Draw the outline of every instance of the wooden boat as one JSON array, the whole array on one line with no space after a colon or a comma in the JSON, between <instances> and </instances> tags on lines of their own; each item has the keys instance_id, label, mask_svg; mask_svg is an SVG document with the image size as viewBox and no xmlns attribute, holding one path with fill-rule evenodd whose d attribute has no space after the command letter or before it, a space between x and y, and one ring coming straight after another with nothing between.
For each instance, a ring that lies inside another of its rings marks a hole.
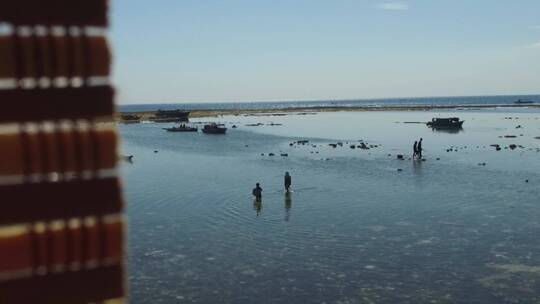
<instances>
[{"instance_id":1,"label":"wooden boat","mask_svg":"<svg viewBox=\"0 0 540 304\"><path fill-rule=\"evenodd\" d=\"M168 132L197 132L198 130L199 129L195 127L179 126L178 127L164 128L162 128Z\"/></svg>"},{"instance_id":2,"label":"wooden boat","mask_svg":"<svg viewBox=\"0 0 540 304\"><path fill-rule=\"evenodd\" d=\"M426 123L427 126L434 128L461 128L464 122L465 121L460 121L458 117L453 117L451 118L433 118L432 121Z\"/></svg>"},{"instance_id":3,"label":"wooden boat","mask_svg":"<svg viewBox=\"0 0 540 304\"><path fill-rule=\"evenodd\" d=\"M208 134L225 134L227 130L227 128L222 125L217 125L219 124L211 123L213 124L208 124L203 126L202 132Z\"/></svg>"}]
</instances>

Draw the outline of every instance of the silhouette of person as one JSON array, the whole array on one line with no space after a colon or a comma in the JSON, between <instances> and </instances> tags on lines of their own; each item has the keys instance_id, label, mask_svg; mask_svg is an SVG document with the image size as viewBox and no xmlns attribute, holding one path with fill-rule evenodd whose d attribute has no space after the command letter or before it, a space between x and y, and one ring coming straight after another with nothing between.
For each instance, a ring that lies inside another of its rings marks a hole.
<instances>
[{"instance_id":1,"label":"silhouette of person","mask_svg":"<svg viewBox=\"0 0 540 304\"><path fill-rule=\"evenodd\" d=\"M418 149L417 145L418 143L419 142L415 141L413 147L413 161L418 154Z\"/></svg>"},{"instance_id":2,"label":"silhouette of person","mask_svg":"<svg viewBox=\"0 0 540 304\"><path fill-rule=\"evenodd\" d=\"M289 173L290 172L285 172L284 180L284 184L286 192L288 192L290 191L290 187L291 185L292 179Z\"/></svg>"},{"instance_id":3,"label":"silhouette of person","mask_svg":"<svg viewBox=\"0 0 540 304\"><path fill-rule=\"evenodd\" d=\"M417 154L419 159L422 159L422 140L423 140L421 137L420 139L417 146Z\"/></svg>"},{"instance_id":4,"label":"silhouette of person","mask_svg":"<svg viewBox=\"0 0 540 304\"><path fill-rule=\"evenodd\" d=\"M256 201L259 202L262 200L262 193L263 189L261 188L259 183L256 183L256 187L252 190L252 193L255 197Z\"/></svg>"}]
</instances>

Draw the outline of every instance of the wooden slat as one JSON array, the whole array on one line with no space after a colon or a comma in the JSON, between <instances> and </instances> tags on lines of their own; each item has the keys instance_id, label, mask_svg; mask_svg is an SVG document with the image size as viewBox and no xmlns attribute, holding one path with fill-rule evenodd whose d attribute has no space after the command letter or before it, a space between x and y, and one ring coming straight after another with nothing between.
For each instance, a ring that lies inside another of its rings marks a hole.
<instances>
[{"instance_id":1,"label":"wooden slat","mask_svg":"<svg viewBox=\"0 0 540 304\"><path fill-rule=\"evenodd\" d=\"M121 261L124 253L124 221L119 217L114 220L104 220L104 217L91 217L83 219L58 220L50 222L15 226L5 226L0 229L0 282L8 281L23 276L70 271L74 269L84 269L90 266L107 265ZM77 225L73 225L72 221L77 221ZM9 229L16 230L10 233ZM8 230L7 234L4 230Z\"/></svg>"},{"instance_id":2,"label":"wooden slat","mask_svg":"<svg viewBox=\"0 0 540 304\"><path fill-rule=\"evenodd\" d=\"M0 186L0 197L2 201L0 208L0 225L7 225L22 222L48 221L52 220L76 217L93 216L118 213L122 212L122 198L119 183L116 178L107 178L103 179L79 180L62 182L8 185Z\"/></svg>"},{"instance_id":3,"label":"wooden slat","mask_svg":"<svg viewBox=\"0 0 540 304\"><path fill-rule=\"evenodd\" d=\"M61 173L77 174L87 171L96 172L102 169L114 169L117 163L117 133L112 129L94 130L75 130L70 132L65 131L30 133L20 133L0 134L0 175L11 176L23 176L27 177L33 174L44 175L51 173Z\"/></svg>"},{"instance_id":4,"label":"wooden slat","mask_svg":"<svg viewBox=\"0 0 540 304\"><path fill-rule=\"evenodd\" d=\"M2 1L0 9L0 22L6 22L18 25L49 25L72 26L107 26L107 20L108 0L17 0L15 1Z\"/></svg>"},{"instance_id":5,"label":"wooden slat","mask_svg":"<svg viewBox=\"0 0 540 304\"><path fill-rule=\"evenodd\" d=\"M33 260L32 251L30 245L32 241L31 236L25 228L18 226L20 227L8 228L3 228L11 231L5 232L4 230L0 235L0 278L2 273L14 273L25 270L32 269L32 258ZM0 303L1 301L1 294L0 296Z\"/></svg>"},{"instance_id":6,"label":"wooden slat","mask_svg":"<svg viewBox=\"0 0 540 304\"><path fill-rule=\"evenodd\" d=\"M120 264L115 266L101 267L97 269L62 273L10 281L0 284L0 302L3 304L10 304L14 303L21 304L84 304L119 298L125 296L124 275L123 268Z\"/></svg>"},{"instance_id":7,"label":"wooden slat","mask_svg":"<svg viewBox=\"0 0 540 304\"><path fill-rule=\"evenodd\" d=\"M39 79L43 77L51 79L58 77L65 77L69 78L76 77L86 78L91 77L105 77L110 75L111 57L109 46L105 37L97 36L38 36L15 36L0 36L0 79L19 79L26 78Z\"/></svg>"},{"instance_id":8,"label":"wooden slat","mask_svg":"<svg viewBox=\"0 0 540 304\"><path fill-rule=\"evenodd\" d=\"M3 108L0 112L0 123L38 121L68 119L91 119L101 117L112 117L114 110L114 105L113 101L114 91L110 86L98 86L94 87L66 88L33 89L23 90L16 89L0 90L0 103Z\"/></svg>"},{"instance_id":9,"label":"wooden slat","mask_svg":"<svg viewBox=\"0 0 540 304\"><path fill-rule=\"evenodd\" d=\"M0 36L0 78L10 78L16 74L16 64L15 55L14 44L13 40L11 36Z\"/></svg>"},{"instance_id":10,"label":"wooden slat","mask_svg":"<svg viewBox=\"0 0 540 304\"><path fill-rule=\"evenodd\" d=\"M0 137L0 150L4 150L0 154L0 175L20 175L24 170L22 165L25 161L23 154L23 149L20 136L19 134L2 134Z\"/></svg>"}]
</instances>

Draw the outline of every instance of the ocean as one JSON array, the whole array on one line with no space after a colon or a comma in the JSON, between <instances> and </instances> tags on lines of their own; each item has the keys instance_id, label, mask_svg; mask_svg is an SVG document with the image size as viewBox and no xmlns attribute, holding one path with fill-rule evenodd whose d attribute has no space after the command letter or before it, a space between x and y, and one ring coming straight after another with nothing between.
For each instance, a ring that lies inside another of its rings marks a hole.
<instances>
[{"instance_id":1,"label":"ocean","mask_svg":"<svg viewBox=\"0 0 540 304\"><path fill-rule=\"evenodd\" d=\"M124 162L121 169L125 184L129 225L129 290L131 303L535 303L540 301L540 188L540 108L494 109L432 111L330 112L303 115L294 112L284 116L228 116L194 119L190 123L198 127L207 122L223 123L229 128L226 135L211 135L199 133L170 133L161 129L172 125L151 123L120 125L123 155L133 155L133 163ZM433 130L423 123L437 116L457 116L466 121L461 130ZM413 142L423 137L424 161L410 159ZM258 181L263 189L262 203L255 203L250 192ZM292 174L292 193L286 194L282 183L285 170ZM360 149L362 142L370 149Z\"/></svg>"},{"instance_id":2,"label":"ocean","mask_svg":"<svg viewBox=\"0 0 540 304\"><path fill-rule=\"evenodd\" d=\"M278 110L292 108L345 107L374 107L397 106L455 106L478 105L505 105L512 104L519 99L536 102L540 102L540 95L511 95L507 96L487 96L465 97L441 97L407 98L374 99L354 100L334 100L312 101L261 102L251 102L209 103L180 103L143 104L119 105L119 112L134 112L155 111L159 109L166 110L176 109L195 110L246 110L269 109Z\"/></svg>"}]
</instances>

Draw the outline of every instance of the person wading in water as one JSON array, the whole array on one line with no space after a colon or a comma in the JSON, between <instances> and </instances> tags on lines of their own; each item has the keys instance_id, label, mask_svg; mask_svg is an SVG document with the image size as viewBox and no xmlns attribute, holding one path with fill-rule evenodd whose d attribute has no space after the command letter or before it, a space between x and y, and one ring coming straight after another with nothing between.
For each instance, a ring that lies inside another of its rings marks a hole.
<instances>
[{"instance_id":1,"label":"person wading in water","mask_svg":"<svg viewBox=\"0 0 540 304\"><path fill-rule=\"evenodd\" d=\"M259 183L256 183L256 187L252 190L252 193L255 197L256 201L260 202L262 199L262 193L263 189L261 188Z\"/></svg>"},{"instance_id":2,"label":"person wading in water","mask_svg":"<svg viewBox=\"0 0 540 304\"><path fill-rule=\"evenodd\" d=\"M422 160L422 140L423 140L421 137L417 145L417 151L418 159Z\"/></svg>"},{"instance_id":3,"label":"person wading in water","mask_svg":"<svg viewBox=\"0 0 540 304\"><path fill-rule=\"evenodd\" d=\"M284 178L284 184L286 192L290 192L291 181L291 177L289 173L290 172L286 172Z\"/></svg>"}]
</instances>

